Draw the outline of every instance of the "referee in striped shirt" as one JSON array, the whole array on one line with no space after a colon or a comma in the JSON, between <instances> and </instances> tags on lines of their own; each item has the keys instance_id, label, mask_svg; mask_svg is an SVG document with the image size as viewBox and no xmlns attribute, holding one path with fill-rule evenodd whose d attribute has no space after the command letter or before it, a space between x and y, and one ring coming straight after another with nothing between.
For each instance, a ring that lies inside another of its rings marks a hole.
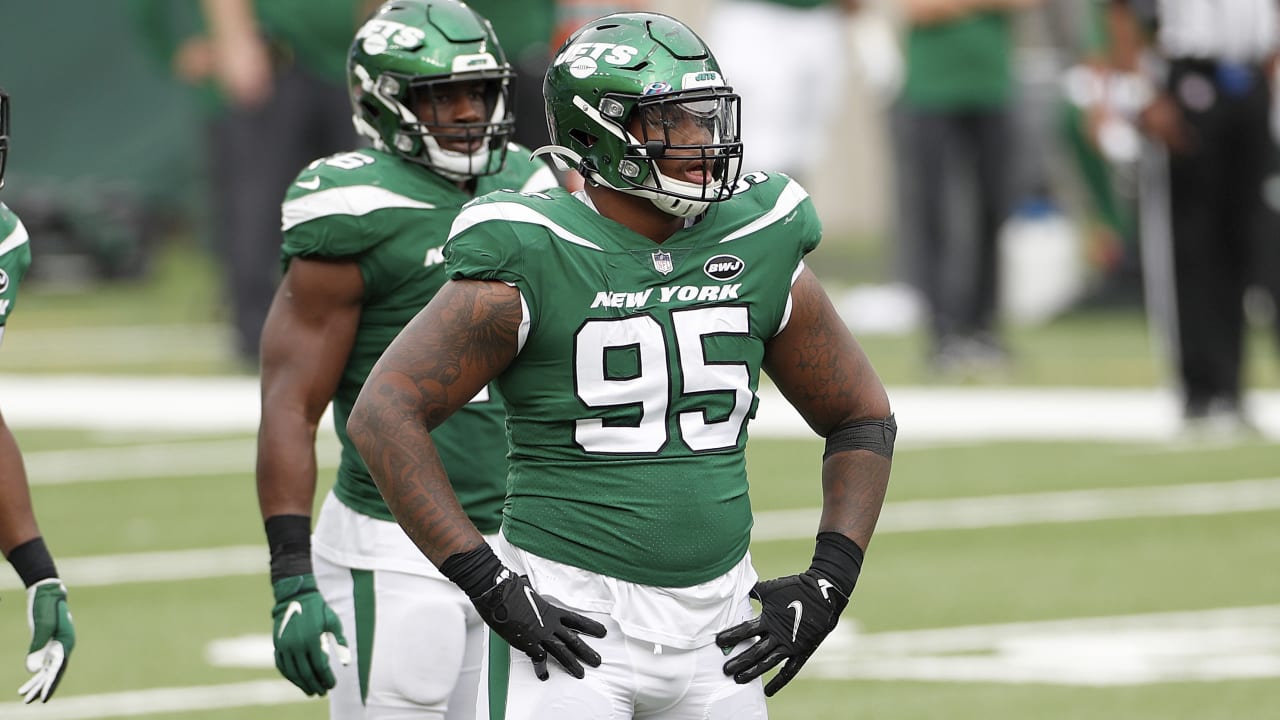
<instances>
[{"instance_id":1,"label":"referee in striped shirt","mask_svg":"<svg viewBox=\"0 0 1280 720\"><path fill-rule=\"evenodd\" d=\"M1168 203L1171 234L1176 322L1171 327L1188 430L1237 435L1252 428L1242 408L1242 375L1245 321L1243 298L1246 287L1260 282L1276 296L1280 226L1275 189L1267 193L1268 182L1280 168L1280 156L1270 126L1272 77L1280 38L1280 0L1111 0L1109 11L1113 56L1122 71L1141 72L1151 79L1149 103L1139 119L1146 133L1168 149Z\"/></svg>"}]
</instances>

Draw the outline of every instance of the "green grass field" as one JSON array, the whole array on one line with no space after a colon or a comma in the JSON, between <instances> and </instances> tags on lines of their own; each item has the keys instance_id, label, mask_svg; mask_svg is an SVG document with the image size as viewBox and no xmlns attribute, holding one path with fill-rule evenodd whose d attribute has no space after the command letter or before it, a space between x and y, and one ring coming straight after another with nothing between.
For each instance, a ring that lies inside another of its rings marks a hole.
<instances>
[{"instance_id":1,"label":"green grass field","mask_svg":"<svg viewBox=\"0 0 1280 720\"><path fill-rule=\"evenodd\" d=\"M1052 522L980 523L965 529L904 529L890 521L911 503L1013 495L1029 501L1060 491L1147 489L1155 497L1173 487L1274 478L1276 449L1262 444L1188 451L1156 446L998 443L901 451L896 459L889 503L851 609L840 629L797 682L770 702L773 718L891 717L896 718L1267 718L1280 701L1280 574L1273 571L1280 552L1280 510L1275 497L1252 510ZM270 597L263 567L193 570L194 579L131 583L129 561L117 575L77 585L75 572L66 571L80 642L58 699L31 717L59 717L60 703L85 695L112 695L157 688L221 686L275 678L274 669L212 667L205 657L210 642L268 632ZM44 530L66 569L81 560L147 553L251 546L262 543L250 474L205 475L197 462L176 462L170 474L153 478L38 484L34 491ZM780 511L816 508L818 441L759 439L750 450L754 500L763 526ZM10 660L0 664L0 687L20 685L24 632L21 594L10 582L1 595L0 648L10 648ZM805 534L755 543L752 553L762 576L803 570L813 545ZM957 647L931 648L927 636L894 651L878 639L894 634L1013 623L1026 625L1006 638L994 633ZM23 434L33 463L42 466L57 448L95 447L125 452L138 440L43 431ZM167 710L160 717L265 719L323 716L323 707L313 701L282 705L234 707L219 711ZM1102 635L1089 624L1054 631L1054 621L1201 612L1189 621L1136 620ZM1266 617L1214 621L1212 610L1269 607ZM982 681L963 678L967 660L990 664ZM1137 680L1100 685L1110 667ZM0 717L29 717L15 706L0 704ZM1258 679L1223 680L1222 674L1263 673ZM121 715L87 714L73 717L141 717L138 709ZM1024 648L1039 642L1049 658ZM232 437L209 437L219 447Z\"/></svg>"},{"instance_id":2,"label":"green grass field","mask_svg":"<svg viewBox=\"0 0 1280 720\"><path fill-rule=\"evenodd\" d=\"M853 603L840 626L796 681L770 702L771 718L791 720L863 718L982 720L997 718L1167 720L1273 718L1280 703L1280 452L1269 442L1211 445L972 441L901 444L895 461L889 499ZM16 428L30 467L40 522L70 588L79 641L59 695L47 706L28 709L0 699L0 719L156 717L189 720L285 720L326 716L324 705L284 686L273 668L215 666L206 654L214 641L269 633L271 600L252 474L253 435ZM188 249L167 253L149 283L71 294L31 288L5 337L2 373L243 374L226 351L211 268ZM1074 317L1012 336L1020 364L1007 382L1016 385L1156 387L1162 374L1151 358L1141 320L1134 312ZM758 535L751 552L763 576L798 572L808 565L816 516L821 441L756 437L749 452ZM24 679L24 597L11 573L0 574L0 692L12 692ZM916 360L918 338L867 338L864 344L890 387L932 385ZM1274 353L1255 342L1252 381L1267 388L1276 386ZM242 471L208 471L208 457L244 454ZM131 477L128 468L145 466L150 457L164 469Z\"/></svg>"}]
</instances>

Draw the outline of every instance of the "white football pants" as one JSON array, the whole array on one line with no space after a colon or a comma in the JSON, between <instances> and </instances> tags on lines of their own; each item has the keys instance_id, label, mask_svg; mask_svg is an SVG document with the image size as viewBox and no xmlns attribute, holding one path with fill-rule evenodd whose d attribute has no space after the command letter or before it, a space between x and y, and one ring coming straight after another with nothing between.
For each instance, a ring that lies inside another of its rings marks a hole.
<instances>
[{"instance_id":1,"label":"white football pants","mask_svg":"<svg viewBox=\"0 0 1280 720\"><path fill-rule=\"evenodd\" d=\"M463 592L447 580L385 570L353 570L314 555L314 569L321 594L341 620L353 656L348 667L331 660L337 683L329 695L332 720L474 720L477 684L480 671L485 626ZM367 684L362 693L362 675Z\"/></svg>"},{"instance_id":2,"label":"white football pants","mask_svg":"<svg viewBox=\"0 0 1280 720\"><path fill-rule=\"evenodd\" d=\"M501 717L505 720L616 720L649 718L667 720L766 720L767 710L760 679L740 686L722 672L727 656L714 644L691 650L680 650L627 637L609 615L598 613L580 613L602 623L608 632L604 639L583 638L603 659L599 668L584 666L585 678L580 680L568 674L554 659L548 658L549 680L540 682L534 673L531 660L524 653L510 649L496 634L489 633L480 681L477 720ZM752 616L750 601L744 598L739 616L744 620ZM496 711L505 706L505 714L490 715L491 707ZM734 649L736 655L751 644L747 642Z\"/></svg>"}]
</instances>

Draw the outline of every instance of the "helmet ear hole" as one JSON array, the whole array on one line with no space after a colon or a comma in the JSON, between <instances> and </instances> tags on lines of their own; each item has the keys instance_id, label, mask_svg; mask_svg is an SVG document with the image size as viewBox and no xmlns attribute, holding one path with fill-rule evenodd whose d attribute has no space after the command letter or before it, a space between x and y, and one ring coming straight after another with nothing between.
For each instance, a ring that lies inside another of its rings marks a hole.
<instances>
[{"instance_id":1,"label":"helmet ear hole","mask_svg":"<svg viewBox=\"0 0 1280 720\"><path fill-rule=\"evenodd\" d=\"M359 107L368 114L370 118L376 121L381 119L382 111L380 104L369 99L368 96L363 96L358 101Z\"/></svg>"},{"instance_id":2,"label":"helmet ear hole","mask_svg":"<svg viewBox=\"0 0 1280 720\"><path fill-rule=\"evenodd\" d=\"M361 116L368 127L369 132L374 133L369 137L376 143L384 143L388 140L377 130L384 122L386 111L385 105L366 94L358 98L356 102L358 109L357 114Z\"/></svg>"},{"instance_id":3,"label":"helmet ear hole","mask_svg":"<svg viewBox=\"0 0 1280 720\"><path fill-rule=\"evenodd\" d=\"M571 129L568 134L570 138L579 144L585 149L589 149L595 145L598 137L582 129Z\"/></svg>"}]
</instances>

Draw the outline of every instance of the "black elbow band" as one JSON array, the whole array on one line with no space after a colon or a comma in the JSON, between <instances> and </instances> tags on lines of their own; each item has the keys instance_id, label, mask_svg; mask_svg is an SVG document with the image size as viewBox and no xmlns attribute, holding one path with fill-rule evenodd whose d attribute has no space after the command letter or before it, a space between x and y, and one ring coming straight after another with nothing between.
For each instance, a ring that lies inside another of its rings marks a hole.
<instances>
[{"instance_id":1,"label":"black elbow band","mask_svg":"<svg viewBox=\"0 0 1280 720\"><path fill-rule=\"evenodd\" d=\"M25 587L29 587L42 580L57 577L56 567L42 537L37 537L13 548L8 556L8 560L19 576Z\"/></svg>"},{"instance_id":2,"label":"black elbow band","mask_svg":"<svg viewBox=\"0 0 1280 720\"><path fill-rule=\"evenodd\" d=\"M311 517L302 515L277 515L269 518L264 522L270 554L271 581L274 583L282 578L312 573L311 550Z\"/></svg>"},{"instance_id":3,"label":"black elbow band","mask_svg":"<svg viewBox=\"0 0 1280 720\"><path fill-rule=\"evenodd\" d=\"M827 436L823 460L835 453L851 450L866 450L890 459L892 458L897 429L895 416L891 413L887 418L860 420L837 427Z\"/></svg>"}]
</instances>

